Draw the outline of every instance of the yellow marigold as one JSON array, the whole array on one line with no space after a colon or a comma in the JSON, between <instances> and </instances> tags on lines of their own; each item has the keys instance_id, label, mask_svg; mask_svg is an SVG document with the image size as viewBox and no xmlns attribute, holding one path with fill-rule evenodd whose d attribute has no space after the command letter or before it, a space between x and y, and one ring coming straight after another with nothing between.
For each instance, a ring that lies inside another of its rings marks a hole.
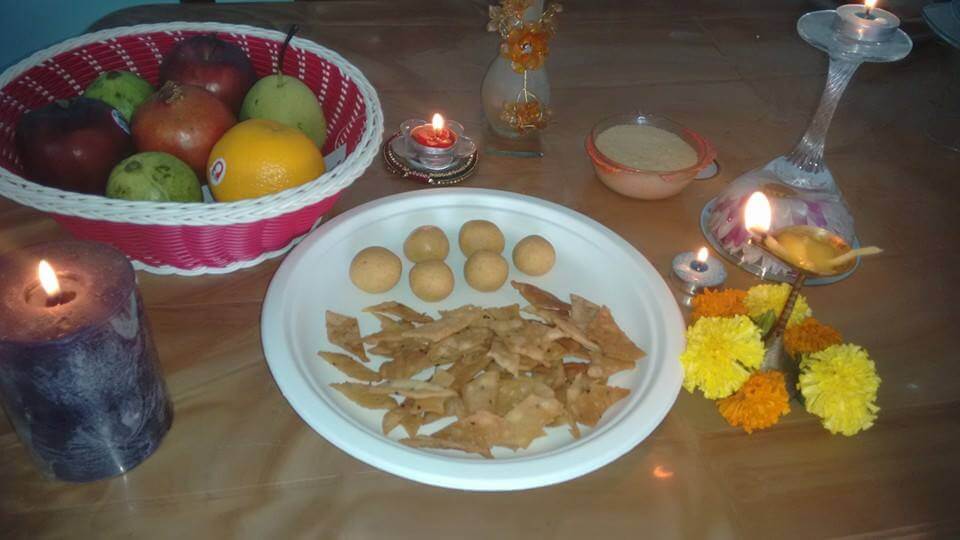
<instances>
[{"instance_id":1,"label":"yellow marigold","mask_svg":"<svg viewBox=\"0 0 960 540\"><path fill-rule=\"evenodd\" d=\"M823 424L831 433L851 436L872 426L879 410L875 403L880 382L873 362L863 348L851 344L832 346L804 357L800 365L799 387L804 398L806 409L811 413L821 418Z\"/></svg>"},{"instance_id":2,"label":"yellow marigold","mask_svg":"<svg viewBox=\"0 0 960 540\"><path fill-rule=\"evenodd\" d=\"M782 415L790 413L789 398L783 373L779 371L754 372L736 393L717 402L718 410L731 426L741 426L748 434L753 431L770 427L777 423Z\"/></svg>"},{"instance_id":3,"label":"yellow marigold","mask_svg":"<svg viewBox=\"0 0 960 540\"><path fill-rule=\"evenodd\" d=\"M823 323L812 317L808 317L801 323L788 328L784 334L784 346L787 353L792 356L817 352L830 346L842 343L842 337L839 331L832 327Z\"/></svg>"},{"instance_id":4,"label":"yellow marigold","mask_svg":"<svg viewBox=\"0 0 960 540\"><path fill-rule=\"evenodd\" d=\"M785 283L778 284L761 284L750 288L747 292L744 302L751 318L757 319L769 311L773 311L776 316L780 315L788 298L791 287ZM801 293L797 299L792 313L788 322L788 327L799 323L813 314L805 298Z\"/></svg>"},{"instance_id":5,"label":"yellow marigold","mask_svg":"<svg viewBox=\"0 0 960 540\"><path fill-rule=\"evenodd\" d=\"M702 317L731 317L737 315L748 315L748 311L744 302L746 291L737 289L729 289L716 291L708 289L692 298L692 307L691 320L695 321Z\"/></svg>"},{"instance_id":6,"label":"yellow marigold","mask_svg":"<svg viewBox=\"0 0 960 540\"><path fill-rule=\"evenodd\" d=\"M747 379L752 371L758 368L763 363L764 351L759 328L746 316L739 315L732 317L703 317L696 321L686 332L687 348L679 357L684 370L684 387L691 393L698 387L708 399L723 398L738 390Z\"/></svg>"}]
</instances>

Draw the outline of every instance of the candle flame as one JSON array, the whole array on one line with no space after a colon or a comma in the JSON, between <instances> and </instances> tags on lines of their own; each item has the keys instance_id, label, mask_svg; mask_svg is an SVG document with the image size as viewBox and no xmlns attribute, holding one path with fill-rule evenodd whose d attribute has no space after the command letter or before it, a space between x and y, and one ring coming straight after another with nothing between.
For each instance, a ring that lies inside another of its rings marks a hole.
<instances>
[{"instance_id":1,"label":"candle flame","mask_svg":"<svg viewBox=\"0 0 960 540\"><path fill-rule=\"evenodd\" d=\"M445 126L445 122L443 116L438 113L435 113L432 118L432 125L434 132L438 132L442 130Z\"/></svg>"},{"instance_id":2,"label":"candle flame","mask_svg":"<svg viewBox=\"0 0 960 540\"><path fill-rule=\"evenodd\" d=\"M56 297L60 292L60 287L58 279L54 270L50 264L44 260L40 260L38 267L38 274L41 285L49 297Z\"/></svg>"},{"instance_id":3,"label":"candle flame","mask_svg":"<svg viewBox=\"0 0 960 540\"><path fill-rule=\"evenodd\" d=\"M772 219L772 211L768 199L763 193L758 191L753 193L749 198L745 206L744 215L744 226L749 232L762 234L768 232L770 228Z\"/></svg>"},{"instance_id":4,"label":"candle flame","mask_svg":"<svg viewBox=\"0 0 960 540\"><path fill-rule=\"evenodd\" d=\"M702 263L706 263L708 256L708 251L706 247L701 247L698 251L696 256L696 260Z\"/></svg>"},{"instance_id":5,"label":"candle flame","mask_svg":"<svg viewBox=\"0 0 960 540\"><path fill-rule=\"evenodd\" d=\"M864 0L864 4L868 12L874 8L876 6L877 0Z\"/></svg>"}]
</instances>

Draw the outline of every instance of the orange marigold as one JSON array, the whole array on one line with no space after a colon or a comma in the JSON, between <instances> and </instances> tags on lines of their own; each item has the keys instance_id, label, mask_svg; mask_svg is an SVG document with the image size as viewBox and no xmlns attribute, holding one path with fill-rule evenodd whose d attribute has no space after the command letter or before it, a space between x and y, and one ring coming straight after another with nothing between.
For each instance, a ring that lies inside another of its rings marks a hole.
<instances>
[{"instance_id":1,"label":"orange marigold","mask_svg":"<svg viewBox=\"0 0 960 540\"><path fill-rule=\"evenodd\" d=\"M794 356L819 352L830 346L843 343L842 336L838 330L817 320L812 317L808 317L802 322L787 328L784 334L784 348L789 355Z\"/></svg>"},{"instance_id":2,"label":"orange marigold","mask_svg":"<svg viewBox=\"0 0 960 540\"><path fill-rule=\"evenodd\" d=\"M748 433L773 426L779 421L780 417L790 412L789 398L783 373L775 370L771 371L753 373L737 392L732 395L717 402L718 410L731 426L740 426Z\"/></svg>"},{"instance_id":3,"label":"orange marigold","mask_svg":"<svg viewBox=\"0 0 960 540\"><path fill-rule=\"evenodd\" d=\"M748 310L744 303L747 291L737 289L715 290L706 289L692 299L691 323L702 317L730 317L738 315L748 315Z\"/></svg>"}]
</instances>

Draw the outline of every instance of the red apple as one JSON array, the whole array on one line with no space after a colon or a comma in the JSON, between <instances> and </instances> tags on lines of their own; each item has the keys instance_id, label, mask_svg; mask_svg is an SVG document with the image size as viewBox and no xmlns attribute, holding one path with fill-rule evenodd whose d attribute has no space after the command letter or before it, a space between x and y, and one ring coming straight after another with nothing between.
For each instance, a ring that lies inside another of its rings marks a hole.
<instances>
[{"instance_id":1,"label":"red apple","mask_svg":"<svg viewBox=\"0 0 960 540\"><path fill-rule=\"evenodd\" d=\"M172 154L188 164L200 178L205 178L207 159L213 146L227 130L236 123L235 117L228 107L211 93L198 86L182 85L175 82L167 82L161 89L137 109L132 120L132 133L138 151L156 151Z\"/></svg>"},{"instance_id":2,"label":"red apple","mask_svg":"<svg viewBox=\"0 0 960 540\"><path fill-rule=\"evenodd\" d=\"M45 185L71 191L103 195L111 169L123 159L133 154L134 148L127 124L119 112L100 100L80 97L71 100L59 100L24 114L19 120L15 137L26 178Z\"/></svg>"},{"instance_id":3,"label":"red apple","mask_svg":"<svg viewBox=\"0 0 960 540\"><path fill-rule=\"evenodd\" d=\"M247 92L258 78L249 59L240 47L217 38L213 35L198 35L180 42L165 56L160 69L160 84L171 81L203 87L225 102L236 115L239 111L243 100Z\"/></svg>"}]
</instances>

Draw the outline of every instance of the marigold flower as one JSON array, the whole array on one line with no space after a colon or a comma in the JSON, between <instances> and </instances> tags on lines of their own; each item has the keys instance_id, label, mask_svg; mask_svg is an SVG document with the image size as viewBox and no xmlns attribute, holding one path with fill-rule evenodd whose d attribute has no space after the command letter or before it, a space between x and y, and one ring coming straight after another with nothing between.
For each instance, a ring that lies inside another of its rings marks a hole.
<instances>
[{"instance_id":1,"label":"marigold flower","mask_svg":"<svg viewBox=\"0 0 960 540\"><path fill-rule=\"evenodd\" d=\"M784 346L787 353L792 356L817 352L825 349L830 346L842 343L842 337L839 331L832 327L823 323L812 317L808 317L802 322L786 329L784 336Z\"/></svg>"},{"instance_id":2,"label":"marigold flower","mask_svg":"<svg viewBox=\"0 0 960 540\"><path fill-rule=\"evenodd\" d=\"M825 428L831 432L851 436L872 426L879 410L875 402L880 382L874 363L864 349L851 343L832 346L804 357L800 365L799 387L805 401L805 407L810 413L820 417Z\"/></svg>"},{"instance_id":3,"label":"marigold flower","mask_svg":"<svg viewBox=\"0 0 960 540\"><path fill-rule=\"evenodd\" d=\"M692 304L691 320L695 321L702 317L731 317L737 315L748 315L748 311L744 301L747 293L743 290L736 289L714 290L707 289L693 297Z\"/></svg>"},{"instance_id":4,"label":"marigold flower","mask_svg":"<svg viewBox=\"0 0 960 540\"><path fill-rule=\"evenodd\" d=\"M785 283L778 284L765 284L757 285L748 289L744 302L751 318L757 319L771 310L778 318L782 311L790 294L791 286ZM794 308L786 326L794 326L813 314L804 296L800 293L795 303Z\"/></svg>"},{"instance_id":5,"label":"marigold flower","mask_svg":"<svg viewBox=\"0 0 960 540\"><path fill-rule=\"evenodd\" d=\"M746 316L740 315L728 318L712 317L703 317L696 321L686 332L687 347L680 357L680 361L684 369L684 388L691 393L698 387L708 399L714 399L726 397L739 389L747 379L752 371L758 368L763 363L764 351L759 328Z\"/></svg>"},{"instance_id":6,"label":"marigold flower","mask_svg":"<svg viewBox=\"0 0 960 540\"><path fill-rule=\"evenodd\" d=\"M773 426L779 421L780 417L790 412L789 397L783 372L774 370L753 373L750 377L736 393L717 402L718 410L731 426L740 426L748 433Z\"/></svg>"}]
</instances>

